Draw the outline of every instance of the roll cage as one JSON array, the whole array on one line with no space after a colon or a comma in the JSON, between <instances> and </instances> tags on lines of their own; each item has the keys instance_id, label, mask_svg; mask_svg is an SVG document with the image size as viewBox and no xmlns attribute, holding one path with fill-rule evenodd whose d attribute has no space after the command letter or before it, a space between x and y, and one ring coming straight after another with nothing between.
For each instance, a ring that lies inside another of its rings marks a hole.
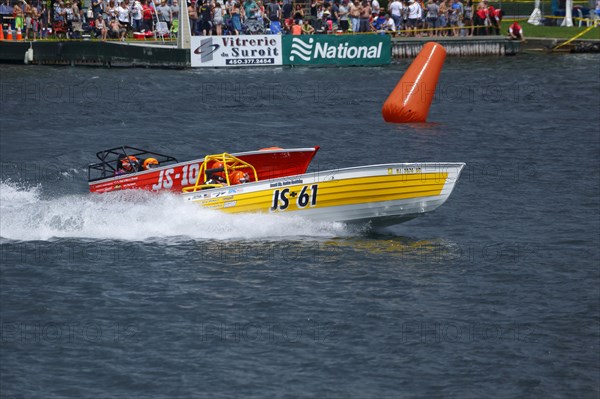
<instances>
[{"instance_id":1,"label":"roll cage","mask_svg":"<svg viewBox=\"0 0 600 399\"><path fill-rule=\"evenodd\" d=\"M88 182L99 180L115 176L121 168L121 161L129 156L133 156L137 158L139 163L131 173L138 172L142 170L141 166L146 158L156 158L160 166L178 162L176 158L155 152L130 146L121 146L97 152L96 155L100 162L88 164Z\"/></svg>"}]
</instances>

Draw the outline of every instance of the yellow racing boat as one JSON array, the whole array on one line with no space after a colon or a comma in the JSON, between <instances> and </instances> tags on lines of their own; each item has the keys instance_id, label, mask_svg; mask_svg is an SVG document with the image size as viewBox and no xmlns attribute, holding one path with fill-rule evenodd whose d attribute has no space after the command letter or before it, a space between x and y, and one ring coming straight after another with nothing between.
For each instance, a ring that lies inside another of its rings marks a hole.
<instances>
[{"instance_id":1,"label":"yellow racing boat","mask_svg":"<svg viewBox=\"0 0 600 399\"><path fill-rule=\"evenodd\" d=\"M183 189L184 199L204 207L228 213L266 213L296 215L316 220L357 223L370 222L377 226L395 224L434 210L444 203L452 192L465 163L398 163L363 166L312 172L299 175L262 180L252 165L227 153L206 156L198 174L196 184Z\"/></svg>"}]
</instances>

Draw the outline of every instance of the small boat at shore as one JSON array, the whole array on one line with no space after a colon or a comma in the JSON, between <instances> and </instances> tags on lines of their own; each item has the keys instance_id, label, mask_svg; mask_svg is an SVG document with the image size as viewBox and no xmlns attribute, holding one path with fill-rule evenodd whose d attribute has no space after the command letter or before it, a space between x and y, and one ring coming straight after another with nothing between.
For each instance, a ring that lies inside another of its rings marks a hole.
<instances>
[{"instance_id":1,"label":"small boat at shore","mask_svg":"<svg viewBox=\"0 0 600 399\"><path fill-rule=\"evenodd\" d=\"M88 182L90 192L100 193L128 189L139 189L153 191L159 191L166 190L180 193L183 188L193 186L197 180L199 171L204 162L204 158L182 162L178 162L175 157L147 150L129 146L121 146L98 152L96 155L99 161L88 165ZM238 158L252 164L263 179L272 179L305 173L309 165L319 148L319 146L307 148L284 149L276 147L265 148L258 150L233 154Z\"/></svg>"},{"instance_id":2,"label":"small boat at shore","mask_svg":"<svg viewBox=\"0 0 600 399\"><path fill-rule=\"evenodd\" d=\"M395 163L363 166L312 172L275 178L263 178L255 166L230 154L224 153L204 157L205 162L201 165L196 183L183 189L184 200L207 208L229 213L265 213L295 215L320 221L331 221L355 223L369 222L378 226L396 224L434 210L443 204L451 194L465 164L461 163Z\"/></svg>"}]
</instances>

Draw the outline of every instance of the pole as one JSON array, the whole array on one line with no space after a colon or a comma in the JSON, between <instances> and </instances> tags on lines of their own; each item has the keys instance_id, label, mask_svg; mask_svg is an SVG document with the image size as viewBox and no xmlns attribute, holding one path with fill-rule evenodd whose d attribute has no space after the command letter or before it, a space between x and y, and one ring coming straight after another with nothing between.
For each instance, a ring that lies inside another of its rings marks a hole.
<instances>
[{"instance_id":1,"label":"pole","mask_svg":"<svg viewBox=\"0 0 600 399\"><path fill-rule=\"evenodd\" d=\"M177 47L180 49L190 49L191 45L191 34L187 4L187 0L179 0L179 30L177 40Z\"/></svg>"}]
</instances>

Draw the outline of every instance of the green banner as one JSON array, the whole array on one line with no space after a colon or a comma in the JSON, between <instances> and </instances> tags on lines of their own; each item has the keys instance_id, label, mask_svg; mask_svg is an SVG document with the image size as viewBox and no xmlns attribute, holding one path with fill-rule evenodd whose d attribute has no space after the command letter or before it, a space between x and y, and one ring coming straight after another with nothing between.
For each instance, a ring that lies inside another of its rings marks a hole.
<instances>
[{"instance_id":1,"label":"green banner","mask_svg":"<svg viewBox=\"0 0 600 399\"><path fill-rule=\"evenodd\" d=\"M342 66L359 65L380 65L389 64L391 60L391 38L387 35L357 35L302 35L298 36L286 35L282 36L283 65L338 65Z\"/></svg>"}]
</instances>

